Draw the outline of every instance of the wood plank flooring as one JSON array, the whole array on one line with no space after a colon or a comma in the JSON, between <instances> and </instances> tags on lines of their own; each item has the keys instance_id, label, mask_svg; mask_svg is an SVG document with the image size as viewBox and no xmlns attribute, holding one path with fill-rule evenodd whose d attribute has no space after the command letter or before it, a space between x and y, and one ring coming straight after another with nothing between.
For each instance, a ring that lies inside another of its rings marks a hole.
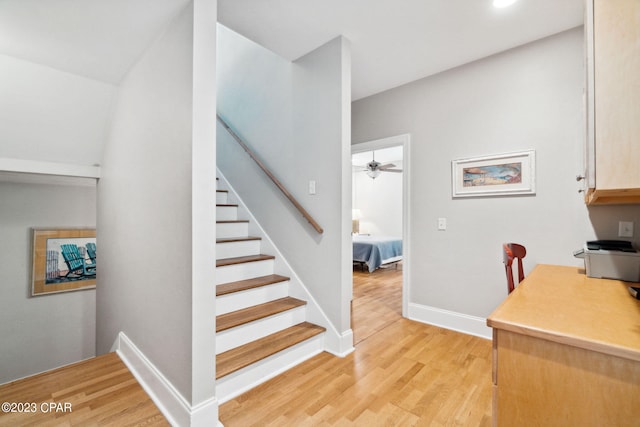
<instances>
[{"instance_id":1,"label":"wood plank flooring","mask_svg":"<svg viewBox=\"0 0 640 427\"><path fill-rule=\"evenodd\" d=\"M0 402L13 402L17 404L29 404L26 408L36 412L16 412L12 413L0 412L0 427L31 426L169 426L169 424L118 356L113 352L108 354L0 386ZM14 409L23 409L23 405Z\"/></svg>"},{"instance_id":2,"label":"wood plank flooring","mask_svg":"<svg viewBox=\"0 0 640 427\"><path fill-rule=\"evenodd\" d=\"M397 265L379 269L372 273L354 268L353 273L354 286L353 291L352 316L352 328L354 335L354 346L393 322L399 320L402 315L402 264Z\"/></svg>"},{"instance_id":3,"label":"wood plank flooring","mask_svg":"<svg viewBox=\"0 0 640 427\"><path fill-rule=\"evenodd\" d=\"M271 426L489 426L491 422L491 342L486 340L407 320L401 317L401 271L392 267L371 273L354 271L353 327L356 351L343 359L323 353L264 384L220 406L220 420L226 427ZM22 380L0 386L0 402L36 402L38 406L45 402L71 403L72 412L0 413L0 426L166 426L167 422L118 357L113 353Z\"/></svg>"},{"instance_id":4,"label":"wood plank flooring","mask_svg":"<svg viewBox=\"0 0 640 427\"><path fill-rule=\"evenodd\" d=\"M489 426L491 422L491 341L407 320L401 317L401 271L391 268L369 273L354 270L354 291L353 316L355 352L343 359L323 353L264 384L220 406L220 420L226 427L247 426Z\"/></svg>"}]
</instances>

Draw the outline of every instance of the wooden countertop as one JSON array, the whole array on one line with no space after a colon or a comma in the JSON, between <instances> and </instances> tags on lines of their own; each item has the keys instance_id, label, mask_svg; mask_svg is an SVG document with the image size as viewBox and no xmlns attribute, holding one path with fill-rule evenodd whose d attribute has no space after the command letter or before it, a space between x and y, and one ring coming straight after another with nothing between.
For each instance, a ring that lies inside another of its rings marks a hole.
<instances>
[{"instance_id":1,"label":"wooden countertop","mask_svg":"<svg viewBox=\"0 0 640 427\"><path fill-rule=\"evenodd\" d=\"M628 286L640 286L640 284L613 280L588 278L582 268L548 265L538 265L515 290L487 319L487 325L493 328L505 330L633 360L640 361L640 302L629 295Z\"/></svg>"}]
</instances>

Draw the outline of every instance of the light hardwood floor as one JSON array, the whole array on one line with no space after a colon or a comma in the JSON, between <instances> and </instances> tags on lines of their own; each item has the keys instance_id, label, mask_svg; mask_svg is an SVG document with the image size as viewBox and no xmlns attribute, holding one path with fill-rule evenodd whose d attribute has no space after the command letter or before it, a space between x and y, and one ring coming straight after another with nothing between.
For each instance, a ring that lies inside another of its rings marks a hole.
<instances>
[{"instance_id":1,"label":"light hardwood floor","mask_svg":"<svg viewBox=\"0 0 640 427\"><path fill-rule=\"evenodd\" d=\"M21 411L10 413L0 412L0 427L31 426L168 426L169 424L118 356L114 352L101 356L0 386L0 402L10 402L17 403L15 409Z\"/></svg>"},{"instance_id":2,"label":"light hardwood floor","mask_svg":"<svg viewBox=\"0 0 640 427\"><path fill-rule=\"evenodd\" d=\"M485 426L491 425L491 342L486 340L401 318L401 265L399 270L392 268L378 270L371 274L354 269L353 327L356 350L344 359L323 353L264 384L220 406L220 420L226 427L267 426ZM0 402L36 402L39 410L32 414L0 414L0 426L92 426L96 425L137 426L169 425L115 353L90 360L5 385L0 387ZM44 413L39 409L42 402L71 402L72 412Z\"/></svg>"},{"instance_id":3,"label":"light hardwood floor","mask_svg":"<svg viewBox=\"0 0 640 427\"><path fill-rule=\"evenodd\" d=\"M354 268L353 273L354 286L353 291L352 314L352 328L354 336L354 346L400 318L402 313L402 263L393 266L379 269L372 273L363 272L358 268Z\"/></svg>"},{"instance_id":4,"label":"light hardwood floor","mask_svg":"<svg viewBox=\"0 0 640 427\"><path fill-rule=\"evenodd\" d=\"M323 353L256 388L220 406L220 420L226 427L249 426L489 426L491 422L491 341L407 320L401 317L401 271L392 268L367 273L354 269L354 286L353 319L355 352L343 359Z\"/></svg>"}]
</instances>

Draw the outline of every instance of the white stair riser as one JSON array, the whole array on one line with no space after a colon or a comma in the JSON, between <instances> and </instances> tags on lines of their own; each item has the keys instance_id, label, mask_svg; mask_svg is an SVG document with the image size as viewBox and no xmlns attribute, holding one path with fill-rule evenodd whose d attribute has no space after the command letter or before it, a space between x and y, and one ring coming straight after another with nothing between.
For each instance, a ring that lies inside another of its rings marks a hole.
<instances>
[{"instance_id":1,"label":"white stair riser","mask_svg":"<svg viewBox=\"0 0 640 427\"><path fill-rule=\"evenodd\" d=\"M241 222L239 223L216 223L216 236L219 238L248 237L248 222Z\"/></svg>"},{"instance_id":2,"label":"white stair riser","mask_svg":"<svg viewBox=\"0 0 640 427\"><path fill-rule=\"evenodd\" d=\"M305 321L305 306L301 306L272 316L252 322L227 330L216 333L216 354L224 352L236 347L240 346L295 325Z\"/></svg>"},{"instance_id":3,"label":"white stair riser","mask_svg":"<svg viewBox=\"0 0 640 427\"><path fill-rule=\"evenodd\" d=\"M274 377L322 352L325 345L323 333L224 377L216 381L216 393L219 403L223 403ZM221 353L297 324L306 320L306 306L302 306L216 334L216 354ZM216 297L216 314L220 315L288 296L290 285L287 281ZM274 270L274 259L216 268L216 284L228 283L273 274ZM260 241L216 243L216 258L220 259L259 254L261 245ZM226 238L247 237L249 233L249 224L245 222L216 224L216 238ZM238 216L238 207L217 207L216 214L217 221L229 221L236 220ZM216 204L235 203L233 195L222 193L216 193ZM217 189L226 189L217 180Z\"/></svg>"},{"instance_id":4,"label":"white stair riser","mask_svg":"<svg viewBox=\"0 0 640 427\"><path fill-rule=\"evenodd\" d=\"M272 274L274 269L274 260L269 260L260 261L217 267L216 270L216 285L226 283L264 276Z\"/></svg>"},{"instance_id":5,"label":"white stair riser","mask_svg":"<svg viewBox=\"0 0 640 427\"><path fill-rule=\"evenodd\" d=\"M216 244L216 255L217 259L221 259L244 256L255 255L260 254L260 240L250 240L246 241L230 242Z\"/></svg>"},{"instance_id":6,"label":"white stair riser","mask_svg":"<svg viewBox=\"0 0 640 427\"><path fill-rule=\"evenodd\" d=\"M216 297L216 314L219 315L275 300L288 296L289 284L288 280L270 285L224 295Z\"/></svg>"},{"instance_id":7,"label":"white stair riser","mask_svg":"<svg viewBox=\"0 0 640 427\"><path fill-rule=\"evenodd\" d=\"M219 204L224 204L228 203L228 192L224 191L223 191L218 192L217 190L216 195L216 203Z\"/></svg>"},{"instance_id":8,"label":"white stair riser","mask_svg":"<svg viewBox=\"0 0 640 427\"><path fill-rule=\"evenodd\" d=\"M220 404L224 403L236 397L254 387L272 378L314 356L322 352L324 345L324 332L301 343L231 374L224 376L216 381L216 395Z\"/></svg>"},{"instance_id":9,"label":"white stair riser","mask_svg":"<svg viewBox=\"0 0 640 427\"><path fill-rule=\"evenodd\" d=\"M220 221L231 220L237 220L237 212L238 208L235 206L216 206L216 220Z\"/></svg>"}]
</instances>

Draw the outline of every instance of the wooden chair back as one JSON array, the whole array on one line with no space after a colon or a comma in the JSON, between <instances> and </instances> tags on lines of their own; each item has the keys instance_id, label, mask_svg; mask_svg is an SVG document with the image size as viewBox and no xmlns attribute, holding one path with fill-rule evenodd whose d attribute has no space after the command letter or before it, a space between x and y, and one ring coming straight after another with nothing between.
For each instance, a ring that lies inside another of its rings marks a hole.
<instances>
[{"instance_id":1,"label":"wooden chair back","mask_svg":"<svg viewBox=\"0 0 640 427\"><path fill-rule=\"evenodd\" d=\"M513 273L513 268L512 268L514 259L517 259L518 275L518 284L524 279L524 274L522 260L526 255L526 250L524 246L516 243L503 243L503 261L505 265L506 275L507 277L508 293L511 293L515 288Z\"/></svg>"}]
</instances>

